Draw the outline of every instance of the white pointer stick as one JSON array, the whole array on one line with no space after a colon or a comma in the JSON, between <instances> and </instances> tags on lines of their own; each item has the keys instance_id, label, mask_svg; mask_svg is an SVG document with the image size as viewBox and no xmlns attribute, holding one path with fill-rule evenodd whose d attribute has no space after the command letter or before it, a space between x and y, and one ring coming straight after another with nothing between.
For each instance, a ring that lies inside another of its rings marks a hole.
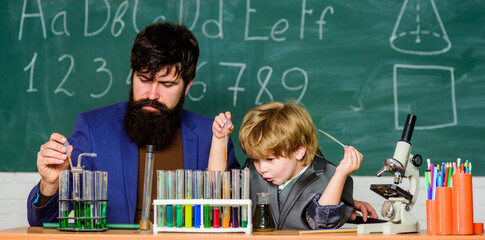
<instances>
[{"instance_id":1,"label":"white pointer stick","mask_svg":"<svg viewBox=\"0 0 485 240\"><path fill-rule=\"evenodd\" d=\"M320 129L318 130L334 141L340 145L341 145L345 150L347 146L343 144L338 140L329 134L325 132Z\"/></svg>"}]
</instances>

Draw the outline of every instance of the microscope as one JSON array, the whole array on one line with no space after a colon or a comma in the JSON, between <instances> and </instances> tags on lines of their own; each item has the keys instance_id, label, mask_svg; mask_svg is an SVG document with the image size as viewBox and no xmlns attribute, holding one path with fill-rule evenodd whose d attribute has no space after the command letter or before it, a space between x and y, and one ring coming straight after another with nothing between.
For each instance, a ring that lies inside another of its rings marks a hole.
<instances>
[{"instance_id":1,"label":"microscope","mask_svg":"<svg viewBox=\"0 0 485 240\"><path fill-rule=\"evenodd\" d=\"M410 212L417 199L419 191L419 167L422 163L422 158L420 154L411 155L411 139L417 117L409 113L406 120L401 138L396 145L393 157L388 159L384 160L384 167L376 173L379 178L387 172L394 176L394 184L372 184L370 189L386 199L382 206L381 213L383 217L389 218L389 221L385 223L369 224L362 224L358 225L358 233L382 232L387 235L402 233L410 233L419 231L419 222L414 218ZM396 185L401 183L403 178L409 178L409 192Z\"/></svg>"}]
</instances>

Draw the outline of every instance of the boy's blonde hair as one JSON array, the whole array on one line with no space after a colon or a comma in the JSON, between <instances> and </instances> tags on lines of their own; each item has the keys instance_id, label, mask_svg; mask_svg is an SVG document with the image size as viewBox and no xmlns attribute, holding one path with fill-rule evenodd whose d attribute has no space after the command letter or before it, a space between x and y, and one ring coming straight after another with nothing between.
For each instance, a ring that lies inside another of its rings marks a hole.
<instances>
[{"instance_id":1,"label":"boy's blonde hair","mask_svg":"<svg viewBox=\"0 0 485 240\"><path fill-rule=\"evenodd\" d=\"M305 110L303 106L298 104L289 102L284 104L280 102L270 102L261 105L248 111L243 121L239 134L239 142L244 153L251 159L263 159L271 155L275 157L290 157L300 146L306 146L306 153L303 159L303 165L308 165L312 162L315 155L318 150L318 144L315 127L309 113Z\"/></svg>"}]
</instances>

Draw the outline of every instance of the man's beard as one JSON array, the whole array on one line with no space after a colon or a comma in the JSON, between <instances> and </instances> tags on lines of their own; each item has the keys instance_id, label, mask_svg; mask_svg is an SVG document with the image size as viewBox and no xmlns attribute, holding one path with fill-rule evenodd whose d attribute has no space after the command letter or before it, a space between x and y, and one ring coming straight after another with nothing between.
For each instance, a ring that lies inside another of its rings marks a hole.
<instances>
[{"instance_id":1,"label":"man's beard","mask_svg":"<svg viewBox=\"0 0 485 240\"><path fill-rule=\"evenodd\" d=\"M171 110L161 103L147 99L136 101L131 97L127 105L127 109L124 118L124 128L129 138L139 146L154 145L156 149L162 149L168 146L172 141L176 132L179 128L181 123L181 116L184 99L183 94L176 106ZM151 106L159 111L149 111L142 108L146 106Z\"/></svg>"}]
</instances>

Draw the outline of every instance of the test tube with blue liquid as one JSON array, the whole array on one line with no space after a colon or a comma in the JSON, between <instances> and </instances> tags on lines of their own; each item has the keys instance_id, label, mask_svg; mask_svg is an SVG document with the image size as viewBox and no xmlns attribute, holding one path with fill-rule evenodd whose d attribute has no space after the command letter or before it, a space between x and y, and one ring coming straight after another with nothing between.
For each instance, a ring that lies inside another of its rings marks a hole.
<instances>
[{"instance_id":1,"label":"test tube with blue liquid","mask_svg":"<svg viewBox=\"0 0 485 240\"><path fill-rule=\"evenodd\" d=\"M166 172L167 195L168 199L175 199L175 171L171 170L170 170ZM174 216L173 205L167 205L166 208L167 222L167 227L173 227L173 222Z\"/></svg>"},{"instance_id":2,"label":"test tube with blue liquid","mask_svg":"<svg viewBox=\"0 0 485 240\"><path fill-rule=\"evenodd\" d=\"M212 171L204 171L204 199L211 199L212 197ZM211 226L211 206L209 205L204 205L204 214L203 212L204 218L203 220L204 224L204 228L210 228Z\"/></svg>"},{"instance_id":3,"label":"test tube with blue liquid","mask_svg":"<svg viewBox=\"0 0 485 240\"><path fill-rule=\"evenodd\" d=\"M68 228L68 224L69 208L69 194L70 174L69 170L63 170L60 172L59 181L59 228Z\"/></svg>"},{"instance_id":4,"label":"test tube with blue liquid","mask_svg":"<svg viewBox=\"0 0 485 240\"><path fill-rule=\"evenodd\" d=\"M232 184L232 199L240 199L240 170L238 169L233 169L231 170ZM239 226L239 207L237 206L232 206L232 210L231 219L232 219L231 223L233 228L238 228Z\"/></svg>"},{"instance_id":5,"label":"test tube with blue liquid","mask_svg":"<svg viewBox=\"0 0 485 240\"><path fill-rule=\"evenodd\" d=\"M193 174L192 170L185 170L185 199L192 199L193 191L193 185L192 187L193 181ZM186 205L184 206L185 210L185 227L187 228L191 228L192 226L192 205Z\"/></svg>"},{"instance_id":6,"label":"test tube with blue liquid","mask_svg":"<svg viewBox=\"0 0 485 240\"><path fill-rule=\"evenodd\" d=\"M165 171L163 170L157 170L157 199L166 199L166 194L165 175ZM159 205L157 211L158 214L157 219L157 226L160 227L166 226L166 218L167 220L165 208L166 209L165 205Z\"/></svg>"},{"instance_id":7,"label":"test tube with blue liquid","mask_svg":"<svg viewBox=\"0 0 485 240\"><path fill-rule=\"evenodd\" d=\"M221 178L222 174L218 171L214 171L213 174L213 183L212 181L213 189L213 199L222 199L221 188L221 182L222 184ZM213 213L212 217L213 221L213 228L220 228L220 215L221 211L220 206L213 206Z\"/></svg>"},{"instance_id":8,"label":"test tube with blue liquid","mask_svg":"<svg viewBox=\"0 0 485 240\"><path fill-rule=\"evenodd\" d=\"M194 199L199 199L203 198L203 171L199 170L195 170L194 173ZM201 205L195 205L194 210L194 228L198 228L202 227L203 211L201 211Z\"/></svg>"},{"instance_id":9,"label":"test tube with blue liquid","mask_svg":"<svg viewBox=\"0 0 485 240\"><path fill-rule=\"evenodd\" d=\"M184 169L180 169L176 170L176 198L179 199L184 199ZM183 205L177 203L176 208L176 227L183 227Z\"/></svg>"},{"instance_id":10,"label":"test tube with blue liquid","mask_svg":"<svg viewBox=\"0 0 485 240\"><path fill-rule=\"evenodd\" d=\"M250 175L250 171L246 166L241 172L241 198L244 199L249 199L249 193ZM241 227L242 227L246 228L248 224L248 217L247 210L248 212L247 206L242 206L241 209Z\"/></svg>"}]
</instances>

